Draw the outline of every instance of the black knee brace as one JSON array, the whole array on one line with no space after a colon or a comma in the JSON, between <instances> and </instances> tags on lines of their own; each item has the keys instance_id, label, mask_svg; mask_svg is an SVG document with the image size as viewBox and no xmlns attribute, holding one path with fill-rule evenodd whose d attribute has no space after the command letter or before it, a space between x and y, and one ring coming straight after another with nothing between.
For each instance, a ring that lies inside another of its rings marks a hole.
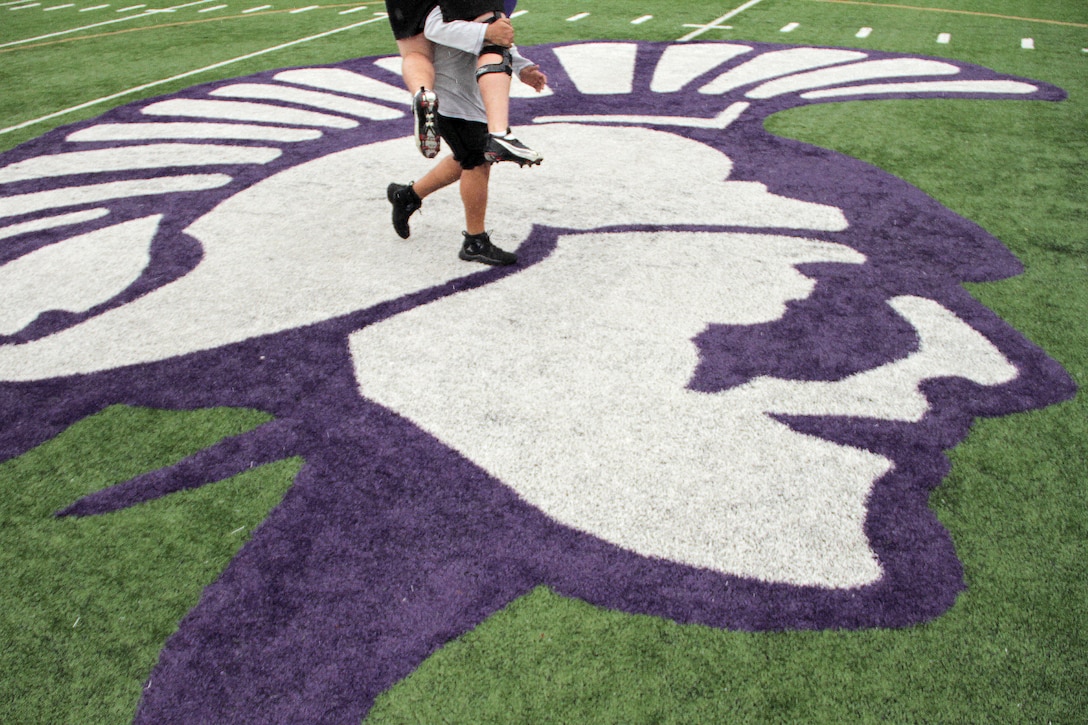
<instances>
[{"instance_id":1,"label":"black knee brace","mask_svg":"<svg viewBox=\"0 0 1088 725\"><path fill-rule=\"evenodd\" d=\"M475 75L477 80L482 76L491 73L504 73L512 77L513 71L512 56L511 51L507 48L495 45L487 45L482 48L480 52L480 56L490 53L500 54L502 57L502 62L484 65L477 68Z\"/></svg>"}]
</instances>

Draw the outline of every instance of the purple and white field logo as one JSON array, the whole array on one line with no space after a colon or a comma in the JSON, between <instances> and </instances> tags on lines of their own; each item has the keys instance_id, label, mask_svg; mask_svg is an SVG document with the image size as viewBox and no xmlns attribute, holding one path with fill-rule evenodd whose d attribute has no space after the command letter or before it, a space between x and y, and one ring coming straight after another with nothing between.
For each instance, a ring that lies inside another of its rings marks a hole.
<instances>
[{"instance_id":1,"label":"purple and white field logo","mask_svg":"<svg viewBox=\"0 0 1088 725\"><path fill-rule=\"evenodd\" d=\"M457 260L463 212L455 189L428 198L407 242L391 230L385 185L419 178L429 167L408 138L411 121L395 58L360 59L333 66L284 70L192 88L48 134L0 156L0 459L17 456L86 416L115 403L182 409L233 405L268 411L276 420L186 460L76 501L64 514L94 515L223 479L254 465L300 455L306 462L293 487L165 645L136 717L139 722L358 722L378 695L442 645L540 584L603 607L742 630L902 627L947 611L964 585L952 542L926 503L949 469L943 451L964 439L972 419L1041 407L1071 397L1075 386L1061 367L963 290L962 282L1003 279L1022 270L998 240L899 179L846 156L766 134L761 124L773 112L808 103L860 99L931 97L1061 100L1061 89L955 62L856 50L729 43L665 44L615 42L527 48L551 79L544 95L517 87L511 113L521 138L546 156L540 168L498 166L492 176L489 225L499 246L520 251L519 267L491 270Z\"/></svg>"}]
</instances>

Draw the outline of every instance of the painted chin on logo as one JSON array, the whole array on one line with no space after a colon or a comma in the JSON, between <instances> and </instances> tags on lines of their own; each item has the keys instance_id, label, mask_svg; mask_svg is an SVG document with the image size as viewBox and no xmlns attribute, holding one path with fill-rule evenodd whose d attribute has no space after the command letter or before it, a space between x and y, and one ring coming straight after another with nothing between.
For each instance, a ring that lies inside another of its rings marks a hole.
<instances>
[{"instance_id":1,"label":"painted chin on logo","mask_svg":"<svg viewBox=\"0 0 1088 725\"><path fill-rule=\"evenodd\" d=\"M351 357L330 375L300 358L291 375L313 378L313 401L298 401L298 388L216 374L201 382L218 404L256 403L290 425L327 432L286 452L308 460L295 489L341 491L316 513L317 497L290 496L210 591L167 650L141 712L177 706L187 669L215 659L222 622L255 622L276 612L237 612L242 580L283 562L286 536L306 537L298 591L316 623L341 610L329 581L367 581L355 597L424 576L434 588L476 592L473 606L420 617L371 600L327 636L337 642L351 625L369 642L369 616L411 617L416 639L400 658L359 647L337 655L346 673L362 658L382 671L362 686L332 679L315 697L349 700L353 716L436 646L540 583L605 606L715 625L745 628L903 626L944 612L962 586L958 560L924 500L948 469L941 451L961 440L973 418L1042 406L1073 394L1065 371L961 290L961 283L1016 275L1019 264L994 238L888 174L834 153L767 136L761 120L790 105L846 98L940 96L1062 98L1060 90L955 63L856 51L715 43L688 45L589 43L528 51L553 79L547 94L514 102L515 121L546 160L537 168L494 167L488 220L499 246L522 248L521 267L485 271L456 259L464 216L454 189L427 198L405 242L390 227L385 185L420 178L430 166L410 143L393 61L364 59L327 69L299 69L196 89L57 134L48 153L14 152L0 169L0 232L25 246L0 269L0 288L15 291L1 311L0 381L103 380L121 368L127 380L237 355L239 342L334 338ZM337 544L334 567L309 550L326 534L289 527L306 518L361 537L413 516L457 535L416 538L406 547L354 560ZM351 503L380 451L404 469L400 486L428 485L400 501ZM237 685L239 703L247 691L291 682L289 673ZM200 255L176 255L174 273L162 274L165 247L192 248ZM140 495L105 503L109 490L80 514L129 505ZM68 310L67 323L44 324L49 310ZM329 391L338 375L351 380L335 401ZM148 199L186 199L148 213ZM319 660L336 647L309 647ZM174 170L148 180L152 167Z\"/></svg>"}]
</instances>

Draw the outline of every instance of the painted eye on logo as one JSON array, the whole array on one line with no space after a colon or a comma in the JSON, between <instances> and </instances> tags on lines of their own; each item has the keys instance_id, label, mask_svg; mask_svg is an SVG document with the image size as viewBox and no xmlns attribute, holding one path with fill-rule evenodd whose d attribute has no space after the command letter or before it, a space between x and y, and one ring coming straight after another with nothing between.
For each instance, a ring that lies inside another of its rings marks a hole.
<instances>
[{"instance_id":1,"label":"painted eye on logo","mask_svg":"<svg viewBox=\"0 0 1088 725\"><path fill-rule=\"evenodd\" d=\"M1073 395L1073 383L1056 363L967 294L960 284L1015 276L1020 265L998 241L899 179L840 154L769 136L761 126L769 114L798 105L855 99L934 97L1061 100L1061 89L950 61L854 50L729 43L667 44L601 42L526 49L551 77L544 94L515 85L512 115L521 136L546 155L540 168L495 167L488 218L504 248L520 247L521 267L482 271L457 259L462 213L456 192L428 196L408 242L392 233L384 187L422 176L430 167L406 137L411 125L396 58L360 59L328 67L291 69L189 89L45 135L0 157L0 385L11 392L4 439L23 451L92 410L121 402L167 407L250 406L272 412L277 420L179 464L93 494L63 513L89 516L221 479L250 465L299 454L307 462L293 489L166 644L137 720L252 711L259 692L295 692L260 717L285 720L319 702L353 719L433 650L538 585L614 609L740 629L905 626L942 614L963 587L959 561L925 499L948 469L942 451L962 439L973 418L1044 406ZM44 395L80 402L63 415L37 416L33 402ZM283 569L293 571L291 588L258 596ZM272 651L293 653L272 668L254 667Z\"/></svg>"}]
</instances>

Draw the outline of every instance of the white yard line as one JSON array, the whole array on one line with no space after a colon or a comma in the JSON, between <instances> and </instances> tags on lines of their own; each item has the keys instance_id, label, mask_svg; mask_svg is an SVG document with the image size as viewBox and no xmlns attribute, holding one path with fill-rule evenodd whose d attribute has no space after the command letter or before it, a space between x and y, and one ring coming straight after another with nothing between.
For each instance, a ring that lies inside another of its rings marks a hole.
<instances>
[{"instance_id":1,"label":"white yard line","mask_svg":"<svg viewBox=\"0 0 1088 725\"><path fill-rule=\"evenodd\" d=\"M678 39L678 42L685 42L695 38L711 29L722 28L720 24L759 3L762 0L749 0L749 1L717 19L706 25L701 26L697 25L693 26L687 25L684 27L695 27L696 30Z\"/></svg>"},{"instance_id":2,"label":"white yard line","mask_svg":"<svg viewBox=\"0 0 1088 725\"><path fill-rule=\"evenodd\" d=\"M211 2L211 0L197 0L194 2L188 3L161 10L150 10L138 14L78 27L25 39L0 43L0 48L8 47L45 40L52 38L121 22L125 22L159 12L172 12L176 10ZM116 12L121 12L142 8L146 5L139 5L126 8L122 8Z\"/></svg>"},{"instance_id":3,"label":"white yard line","mask_svg":"<svg viewBox=\"0 0 1088 725\"><path fill-rule=\"evenodd\" d=\"M24 128L80 110L136 93L154 87L186 78L297 45L384 20L386 17L384 13L379 16L363 21L271 47L163 79L135 87L90 101L6 128L0 129L0 134L6 133Z\"/></svg>"}]
</instances>

